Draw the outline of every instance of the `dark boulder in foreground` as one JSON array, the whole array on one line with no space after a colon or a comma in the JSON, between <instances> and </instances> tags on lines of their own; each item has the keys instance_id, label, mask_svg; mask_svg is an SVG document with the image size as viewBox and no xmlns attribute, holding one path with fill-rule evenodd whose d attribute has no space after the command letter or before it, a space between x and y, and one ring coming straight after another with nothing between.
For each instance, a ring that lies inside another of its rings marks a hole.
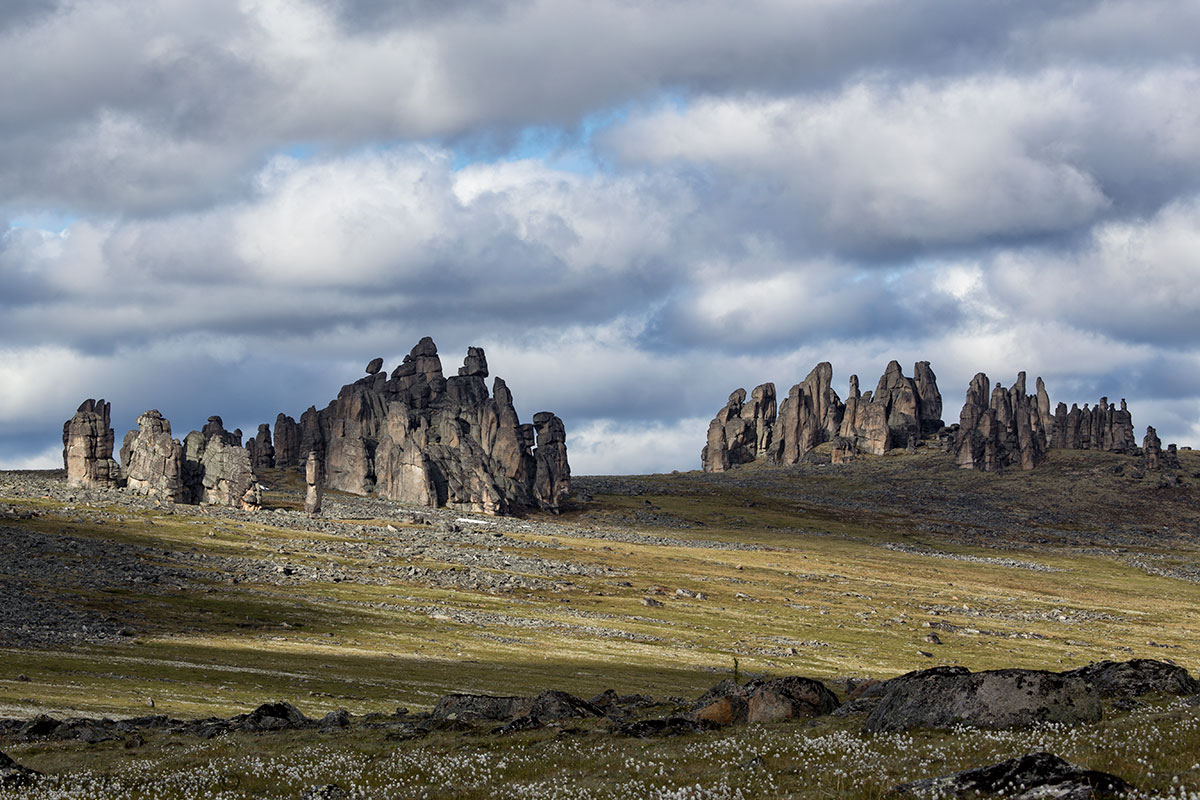
<instances>
[{"instance_id":1,"label":"dark boulder in foreground","mask_svg":"<svg viewBox=\"0 0 1200 800\"><path fill-rule=\"evenodd\" d=\"M831 713L840 705L837 697L819 681L797 676L787 676L779 678L751 681L741 686L730 680L722 681L693 704L692 716L696 721L720 726L758 722L772 722L813 717Z\"/></svg>"},{"instance_id":2,"label":"dark boulder in foreground","mask_svg":"<svg viewBox=\"0 0 1200 800\"><path fill-rule=\"evenodd\" d=\"M1168 662L1149 659L1136 659L1124 662L1100 661L1064 674L1081 678L1093 684L1102 696L1131 698L1154 693L1177 695L1191 695L1200 693L1200 682L1190 676L1184 668Z\"/></svg>"},{"instance_id":3,"label":"dark boulder in foreground","mask_svg":"<svg viewBox=\"0 0 1200 800\"><path fill-rule=\"evenodd\" d=\"M19 765L5 754L0 751L0 788L15 788L29 785L42 774L38 772Z\"/></svg>"},{"instance_id":4,"label":"dark boulder in foreground","mask_svg":"<svg viewBox=\"0 0 1200 800\"><path fill-rule=\"evenodd\" d=\"M901 785L893 790L895 795L923 797L927 796L948 797L1002 796L1027 800L1080 800L1123 797L1135 788L1117 776L1099 771L1083 769L1049 753L1037 752L988 766L945 776L925 779Z\"/></svg>"},{"instance_id":5,"label":"dark boulder in foreground","mask_svg":"<svg viewBox=\"0 0 1200 800\"><path fill-rule=\"evenodd\" d=\"M293 705L286 702L264 703L250 713L236 716L229 721L232 729L261 732L311 727L315 722L308 718Z\"/></svg>"},{"instance_id":6,"label":"dark boulder in foreground","mask_svg":"<svg viewBox=\"0 0 1200 800\"><path fill-rule=\"evenodd\" d=\"M457 693L445 696L440 700L431 713L433 719L476 721L511 721L521 717L533 717L541 721L604 716L603 712L586 701L562 691L548 690L534 697L496 696Z\"/></svg>"},{"instance_id":7,"label":"dark boulder in foreground","mask_svg":"<svg viewBox=\"0 0 1200 800\"><path fill-rule=\"evenodd\" d=\"M1023 727L1048 722L1073 724L1099 721L1101 717L1100 693L1092 684L1077 675L1025 669L1008 669L971 673L963 667L938 667L904 675L889 681L886 693L868 717L864 726L867 732L899 731L914 728L949 728L955 725L989 728Z\"/></svg>"}]
</instances>

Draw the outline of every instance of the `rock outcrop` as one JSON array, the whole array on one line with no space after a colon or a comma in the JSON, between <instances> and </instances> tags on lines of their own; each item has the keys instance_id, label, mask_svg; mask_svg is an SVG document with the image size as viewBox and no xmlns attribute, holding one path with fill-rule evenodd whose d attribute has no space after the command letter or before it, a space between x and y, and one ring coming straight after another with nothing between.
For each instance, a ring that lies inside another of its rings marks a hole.
<instances>
[{"instance_id":1,"label":"rock outcrop","mask_svg":"<svg viewBox=\"0 0 1200 800\"><path fill-rule=\"evenodd\" d=\"M217 505L253 510L261 507L261 490L251 464L249 452L241 446L239 433L225 431L220 416L211 416L201 431L192 431L184 439L184 456L183 479L189 503Z\"/></svg>"},{"instance_id":2,"label":"rock outcrop","mask_svg":"<svg viewBox=\"0 0 1200 800\"><path fill-rule=\"evenodd\" d=\"M306 462L305 470L306 482L305 512L311 517L318 515L321 511L323 499L323 487L324 481L323 468L318 453L310 452Z\"/></svg>"},{"instance_id":3,"label":"rock outcrop","mask_svg":"<svg viewBox=\"0 0 1200 800\"><path fill-rule=\"evenodd\" d=\"M1148 425L1143 444L1143 453L1145 468L1148 470L1159 470L1163 468L1162 459L1162 444L1160 439L1157 435L1154 427Z\"/></svg>"},{"instance_id":4,"label":"rock outcrop","mask_svg":"<svg viewBox=\"0 0 1200 800\"><path fill-rule=\"evenodd\" d=\"M1095 722L1101 718L1100 694L1092 684L1078 675L1026 669L1006 669L971 673L963 667L939 667L910 673L888 681L886 692L865 721L866 732L882 732L921 728L949 729L956 725L984 728L1025 727L1046 722L1067 723Z\"/></svg>"},{"instance_id":5,"label":"rock outcrop","mask_svg":"<svg viewBox=\"0 0 1200 800\"><path fill-rule=\"evenodd\" d=\"M1104 396L1094 408L1086 404L1081 409L1074 403L1068 411L1065 403L1058 403L1052 420L1047 420L1048 444L1052 448L1092 450L1099 450L1129 454L1137 449L1131 416L1125 400L1121 400L1120 407L1110 406Z\"/></svg>"},{"instance_id":6,"label":"rock outcrop","mask_svg":"<svg viewBox=\"0 0 1200 800\"><path fill-rule=\"evenodd\" d=\"M165 502L184 502L189 496L183 482L183 448L180 442L173 438L169 421L157 410L148 410L138 418L138 431L131 431L126 437L122 451L128 490Z\"/></svg>"},{"instance_id":7,"label":"rock outcrop","mask_svg":"<svg viewBox=\"0 0 1200 800\"><path fill-rule=\"evenodd\" d=\"M292 417L280 413L276 418L273 443L275 466L279 468L293 467L300 464L300 428Z\"/></svg>"},{"instance_id":8,"label":"rock outcrop","mask_svg":"<svg viewBox=\"0 0 1200 800\"><path fill-rule=\"evenodd\" d=\"M747 405L745 389L739 389L731 394L727 403L710 423L707 444L700 455L705 471L714 472L724 471L736 465L753 461L761 454L765 455L771 443L777 410L775 384L765 383L755 388L750 395L751 401Z\"/></svg>"},{"instance_id":9,"label":"rock outcrop","mask_svg":"<svg viewBox=\"0 0 1200 800\"><path fill-rule=\"evenodd\" d=\"M1006 391L999 383L991 390L989 378L983 373L978 373L971 382L961 414L955 445L956 464L963 468L994 472L1013 466L1029 471L1044 460L1047 440L1039 410L1038 396L1026 395L1026 373L1021 372L1012 387ZM1039 379L1040 390L1044 393L1044 386Z\"/></svg>"},{"instance_id":10,"label":"rock outcrop","mask_svg":"<svg viewBox=\"0 0 1200 800\"><path fill-rule=\"evenodd\" d=\"M311 408L300 417L298 457L306 460L314 451L323 465L325 487L357 494L376 494L387 499L433 506L449 506L478 513L505 514L526 506L557 510L569 490L570 475L562 420L546 411L535 415L532 424L520 424L507 386L497 377L490 394L487 387L488 365L482 348L470 348L458 375L446 378L433 340L427 337L420 341L389 376L375 360L368 364L368 376L343 387L335 400L322 410Z\"/></svg>"},{"instance_id":11,"label":"rock outcrop","mask_svg":"<svg viewBox=\"0 0 1200 800\"><path fill-rule=\"evenodd\" d=\"M120 484L120 469L113 457L115 438L110 422L110 404L104 400L87 399L79 406L77 412L63 425L63 456L68 485L81 488L114 488Z\"/></svg>"},{"instance_id":12,"label":"rock outcrop","mask_svg":"<svg viewBox=\"0 0 1200 800\"><path fill-rule=\"evenodd\" d=\"M890 362L874 392L860 393L858 376L851 376L849 395L844 404L832 387L832 367L827 361L817 365L802 383L796 384L776 407L775 384L767 383L754 388L748 403L744 389L735 390L710 424L707 441L700 458L705 471L717 472L762 458L774 464L795 464L817 445L834 440L838 463L849 461L856 452L880 455L895 446L904 446L942 429L942 399L928 361L915 364L916 379L905 377L897 361Z\"/></svg>"},{"instance_id":13,"label":"rock outcrop","mask_svg":"<svg viewBox=\"0 0 1200 800\"><path fill-rule=\"evenodd\" d=\"M819 681L799 676L787 676L779 678L754 680L741 686L731 680L722 681L694 702L691 717L694 721L719 726L759 722L774 722L815 717L832 713L839 705L836 695Z\"/></svg>"},{"instance_id":14,"label":"rock outcrop","mask_svg":"<svg viewBox=\"0 0 1200 800\"><path fill-rule=\"evenodd\" d=\"M272 443L272 438L269 424L264 423L259 425L256 436L246 442L246 448L249 454L252 468L255 470L270 469L275 467L275 449Z\"/></svg>"},{"instance_id":15,"label":"rock outcrop","mask_svg":"<svg viewBox=\"0 0 1200 800\"><path fill-rule=\"evenodd\" d=\"M1119 777L1109 773L1081 768L1047 752L1036 752L988 766L943 776L924 779L894 787L892 797L1014 797L1020 800L1070 800L1079 799L1104 800L1126 797L1135 791L1135 787Z\"/></svg>"}]
</instances>

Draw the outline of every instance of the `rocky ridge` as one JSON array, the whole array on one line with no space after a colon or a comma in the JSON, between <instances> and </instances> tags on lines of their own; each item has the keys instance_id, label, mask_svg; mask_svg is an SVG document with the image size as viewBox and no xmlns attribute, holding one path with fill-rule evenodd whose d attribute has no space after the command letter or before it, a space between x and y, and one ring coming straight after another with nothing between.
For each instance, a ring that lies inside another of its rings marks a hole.
<instances>
[{"instance_id":1,"label":"rocky ridge","mask_svg":"<svg viewBox=\"0 0 1200 800\"><path fill-rule=\"evenodd\" d=\"M705 472L720 472L762 458L773 464L795 464L820 443L834 441L837 461L850 460L855 453L882 454L896 444L907 444L942 428L942 400L929 362L917 362L913 378L905 377L899 362L891 361L873 391L860 392L858 376L850 376L848 399L844 403L832 387L833 367L827 362L819 363L801 383L794 385L777 409L774 383L762 384L754 389L747 404L745 389L737 389L709 425L707 443L700 456Z\"/></svg>"},{"instance_id":2,"label":"rocky ridge","mask_svg":"<svg viewBox=\"0 0 1200 800\"><path fill-rule=\"evenodd\" d=\"M537 412L531 423L521 424L505 382L496 377L489 393L487 360L482 348L470 347L456 376L445 377L435 343L428 337L421 340L388 377L380 357L368 363L365 377L344 387L323 411L310 406L298 422L282 413L277 416L274 436L266 422L243 447L241 430L226 431L218 415L180 441L172 439L170 423L155 409L138 417L139 430L127 433L121 449L124 471L112 457L114 438L106 401L87 400L64 426L64 461L70 485L83 488L127 488L160 501L256 508L262 505L258 471L304 465L309 488L309 514L319 513L324 488L435 507L446 506L475 513L506 514L528 507L556 511L571 489L564 422L551 412Z\"/></svg>"},{"instance_id":3,"label":"rocky ridge","mask_svg":"<svg viewBox=\"0 0 1200 800\"><path fill-rule=\"evenodd\" d=\"M810 450L825 442L832 442L831 459L834 464L850 462L859 454L880 455L895 447L914 449L919 441L936 435L961 468L995 472L1009 468L1032 469L1042 462L1051 448L1139 454L1127 401L1112 406L1104 396L1095 406L1058 403L1053 412L1043 378L1037 378L1035 393L1027 393L1026 373L1020 372L1011 387L992 386L987 374L978 373L969 385L958 423L943 428L941 396L929 361L916 362L913 379L905 376L898 362L891 361L873 392L860 392L858 376L850 376L848 396L844 404L831 386L832 368L828 361L817 365L801 384L795 384L776 410L775 384L761 384L751 392L749 402L744 388L735 390L710 424L701 457L703 471L719 472L760 459L775 465L799 463ZM1147 469L1159 469L1168 461L1155 454L1147 455ZM1157 437L1147 436L1145 450L1162 452Z\"/></svg>"}]
</instances>

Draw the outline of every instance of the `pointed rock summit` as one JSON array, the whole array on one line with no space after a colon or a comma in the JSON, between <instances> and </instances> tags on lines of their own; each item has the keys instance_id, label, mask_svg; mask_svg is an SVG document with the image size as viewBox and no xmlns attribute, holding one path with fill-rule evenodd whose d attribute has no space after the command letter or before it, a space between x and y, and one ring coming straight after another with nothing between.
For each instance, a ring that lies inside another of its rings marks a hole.
<instances>
[{"instance_id":1,"label":"pointed rock summit","mask_svg":"<svg viewBox=\"0 0 1200 800\"><path fill-rule=\"evenodd\" d=\"M456 375L446 377L434 340L425 336L388 376L379 357L368 364L366 377L341 388L336 399L319 412L314 406L302 415L296 435L296 460L303 464L314 453L320 465L320 486L356 494L374 494L388 499L433 506L449 506L477 513L507 514L527 506L556 511L571 487L563 421L547 411L535 414L531 425L519 422L507 385L497 377L490 392L485 380L490 373L483 348L471 347ZM291 464L292 427L281 414L276 423L277 442L281 425L286 426L282 448L276 444L276 464L282 466L278 452L286 449L286 464Z\"/></svg>"},{"instance_id":2,"label":"pointed rock summit","mask_svg":"<svg viewBox=\"0 0 1200 800\"><path fill-rule=\"evenodd\" d=\"M894 446L905 446L942 429L942 399L928 361L915 364L915 378L905 377L899 362L891 361L873 392L860 393L858 376L851 376L847 400L843 403L832 386L833 367L827 362L819 363L802 382L794 385L776 409L775 384L766 382L753 390L747 403L745 389L737 389L709 425L707 441L700 457L704 471L716 472L761 459L773 464L795 464L821 443L833 441L836 464L851 461L856 453L882 455Z\"/></svg>"}]
</instances>

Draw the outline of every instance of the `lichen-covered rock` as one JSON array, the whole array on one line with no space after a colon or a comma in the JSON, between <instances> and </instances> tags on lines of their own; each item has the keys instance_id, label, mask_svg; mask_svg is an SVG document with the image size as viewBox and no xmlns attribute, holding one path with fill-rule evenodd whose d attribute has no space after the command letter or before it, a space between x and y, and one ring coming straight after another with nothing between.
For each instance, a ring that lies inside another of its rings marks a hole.
<instances>
[{"instance_id":1,"label":"lichen-covered rock","mask_svg":"<svg viewBox=\"0 0 1200 800\"><path fill-rule=\"evenodd\" d=\"M120 484L120 469L113 457L115 437L110 421L110 404L104 400L87 399L79 406L77 412L63 425L63 456L68 485L80 488L114 488Z\"/></svg>"},{"instance_id":2,"label":"lichen-covered rock","mask_svg":"<svg viewBox=\"0 0 1200 800\"><path fill-rule=\"evenodd\" d=\"M1065 674L1078 677L1092 684L1103 696L1133 698L1148 694L1193 695L1200 693L1200 683L1182 667L1168 662L1149 659L1133 659L1125 662L1101 661L1078 668Z\"/></svg>"},{"instance_id":3,"label":"lichen-covered rock","mask_svg":"<svg viewBox=\"0 0 1200 800\"><path fill-rule=\"evenodd\" d=\"M1007 669L972 673L961 667L940 667L906 674L888 682L886 693L865 721L866 732L898 731L913 728L950 728L957 725L985 728L1025 727L1046 722L1069 723L1094 722L1101 718L1100 694L1091 683L1075 675L1025 669Z\"/></svg>"},{"instance_id":4,"label":"lichen-covered rock","mask_svg":"<svg viewBox=\"0 0 1200 800\"><path fill-rule=\"evenodd\" d=\"M892 794L898 797L1008 797L1020 800L1101 800L1128 796L1136 788L1117 776L1105 772L1083 769L1047 752L1036 752L991 765L948 775L914 781L895 787Z\"/></svg>"},{"instance_id":5,"label":"lichen-covered rock","mask_svg":"<svg viewBox=\"0 0 1200 800\"><path fill-rule=\"evenodd\" d=\"M741 686L731 680L721 681L692 704L691 718L695 721L717 726L759 722L774 722L815 717L832 713L840 705L835 695L819 681L799 676L787 676L779 678L753 680Z\"/></svg>"},{"instance_id":6,"label":"lichen-covered rock","mask_svg":"<svg viewBox=\"0 0 1200 800\"><path fill-rule=\"evenodd\" d=\"M138 430L126 438L126 445L122 448L128 489L133 492L166 502L184 502L190 497L183 483L183 448L180 442L173 438L169 421L156 409L145 411L138 419Z\"/></svg>"}]
</instances>

